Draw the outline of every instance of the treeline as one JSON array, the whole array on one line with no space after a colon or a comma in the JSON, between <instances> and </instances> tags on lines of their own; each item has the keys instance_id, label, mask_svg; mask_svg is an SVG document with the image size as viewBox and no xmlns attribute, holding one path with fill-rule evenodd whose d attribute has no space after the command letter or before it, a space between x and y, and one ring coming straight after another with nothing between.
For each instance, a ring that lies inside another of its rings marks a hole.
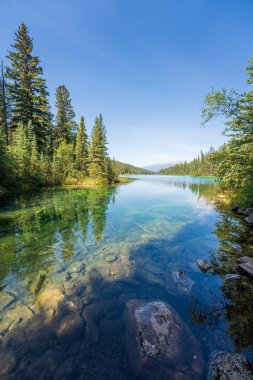
<instances>
[{"instance_id":1,"label":"treeline","mask_svg":"<svg viewBox=\"0 0 253 380\"><path fill-rule=\"evenodd\" d=\"M137 167L129 164L123 163L119 161L114 160L113 162L113 166L117 174L151 174L154 173L146 169Z\"/></svg>"},{"instance_id":2,"label":"treeline","mask_svg":"<svg viewBox=\"0 0 253 380\"><path fill-rule=\"evenodd\" d=\"M65 183L79 183L88 177L101 184L109 184L115 181L116 175L108 153L106 131L101 113L96 119L90 137L88 137L83 115L78 125L75 120L75 116L69 92L64 85L57 86L55 96L56 116L52 115L49 103L49 95L38 56L33 54L33 41L28 32L26 25L22 23L15 35L14 42L7 54L8 66L1 65L0 86L0 186L7 188L14 187L31 187L57 185Z\"/></svg>"},{"instance_id":3,"label":"treeline","mask_svg":"<svg viewBox=\"0 0 253 380\"><path fill-rule=\"evenodd\" d=\"M204 126L214 118L218 116L225 118L225 128L223 134L228 137L228 142L216 151L210 151L206 154L188 163L179 164L166 170L165 174L213 175L217 177L222 187L229 190L237 199L243 206L253 206L253 91L252 87L253 83L253 59L250 58L247 69L247 84L250 90L240 93L234 90L228 91L226 89L218 90L212 89L205 99L202 111L202 125Z\"/></svg>"},{"instance_id":4,"label":"treeline","mask_svg":"<svg viewBox=\"0 0 253 380\"><path fill-rule=\"evenodd\" d=\"M203 153L202 150L198 157L189 162L185 161L186 162L179 163L167 168L159 170L159 174L168 175L180 175L203 176L216 176L217 172L215 162L216 158L218 154L212 146L207 153Z\"/></svg>"}]
</instances>

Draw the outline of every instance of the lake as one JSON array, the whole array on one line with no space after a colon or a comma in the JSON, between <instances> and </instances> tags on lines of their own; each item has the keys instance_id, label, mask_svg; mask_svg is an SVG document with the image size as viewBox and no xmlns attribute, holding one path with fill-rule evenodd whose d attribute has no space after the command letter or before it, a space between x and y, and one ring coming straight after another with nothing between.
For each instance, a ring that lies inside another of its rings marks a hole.
<instances>
[{"instance_id":1,"label":"lake","mask_svg":"<svg viewBox=\"0 0 253 380\"><path fill-rule=\"evenodd\" d=\"M218 199L219 191L214 179L191 177L147 175L143 176L132 176L132 180L127 184L107 189L53 189L40 191L25 195L1 197L0 204L0 374L6 379L139 379L144 378L135 371L127 344L125 307L130 300L163 301L174 309L193 335L205 362L202 373L187 372L184 356L180 358L180 368L171 368L180 379L206 379L208 357L213 350L238 351L252 359L253 331L253 298L252 283L245 277L240 282L223 279L228 274L237 273L237 257L253 255L253 239L252 232L239 217L232 214ZM196 263L198 259L212 260L212 271L203 273Z\"/></svg>"}]
</instances>

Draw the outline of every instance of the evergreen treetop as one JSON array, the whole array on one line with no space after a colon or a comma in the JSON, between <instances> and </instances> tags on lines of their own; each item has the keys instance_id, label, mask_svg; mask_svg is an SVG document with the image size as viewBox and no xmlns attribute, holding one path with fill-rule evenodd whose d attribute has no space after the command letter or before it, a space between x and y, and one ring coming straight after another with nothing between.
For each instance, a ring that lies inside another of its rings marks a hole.
<instances>
[{"instance_id":1,"label":"evergreen treetop","mask_svg":"<svg viewBox=\"0 0 253 380\"><path fill-rule=\"evenodd\" d=\"M57 109L57 112L55 126L55 135L56 143L59 144L60 140L65 139L68 143L73 142L74 138L74 132L76 128L75 115L72 105L70 96L69 92L65 86L66 85L59 85L56 90L56 100L55 104Z\"/></svg>"},{"instance_id":2,"label":"evergreen treetop","mask_svg":"<svg viewBox=\"0 0 253 380\"><path fill-rule=\"evenodd\" d=\"M26 26L23 22L15 34L15 39L12 46L13 50L8 52L7 58L10 60L10 65L6 70L6 76L9 80L8 85L9 98L12 106L11 111L11 117L12 121L11 126L12 130L15 130L20 122L25 126L31 121L33 125L39 149L42 150L46 146L48 139L48 132L50 124L50 112L48 104L48 94L46 87L45 81L42 77L43 73L38 56L33 55L33 41L29 34Z\"/></svg>"}]
</instances>

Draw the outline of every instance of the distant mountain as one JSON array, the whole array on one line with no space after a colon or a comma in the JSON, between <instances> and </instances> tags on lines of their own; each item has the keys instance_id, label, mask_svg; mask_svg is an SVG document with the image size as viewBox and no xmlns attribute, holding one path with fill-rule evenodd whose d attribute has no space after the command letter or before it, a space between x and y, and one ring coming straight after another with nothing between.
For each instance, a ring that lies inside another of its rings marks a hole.
<instances>
[{"instance_id":1,"label":"distant mountain","mask_svg":"<svg viewBox=\"0 0 253 380\"><path fill-rule=\"evenodd\" d=\"M144 169L149 170L154 172L158 172L162 169L164 169L175 165L176 164L182 162L180 161L177 161L173 162L164 163L158 164L160 163L154 164L156 163L149 165L145 166Z\"/></svg>"},{"instance_id":2,"label":"distant mountain","mask_svg":"<svg viewBox=\"0 0 253 380\"><path fill-rule=\"evenodd\" d=\"M144 168L135 167L135 166L125 163L123 163L119 161L114 161L115 163L115 167L116 171L120 174L153 174L153 172Z\"/></svg>"}]
</instances>

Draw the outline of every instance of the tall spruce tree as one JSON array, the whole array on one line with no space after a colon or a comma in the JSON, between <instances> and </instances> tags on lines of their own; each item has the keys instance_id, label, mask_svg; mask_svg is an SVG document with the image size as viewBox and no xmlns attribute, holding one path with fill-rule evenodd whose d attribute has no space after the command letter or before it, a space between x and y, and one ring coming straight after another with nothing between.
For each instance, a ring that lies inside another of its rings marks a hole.
<instances>
[{"instance_id":1,"label":"tall spruce tree","mask_svg":"<svg viewBox=\"0 0 253 380\"><path fill-rule=\"evenodd\" d=\"M7 94L7 90L5 76L4 71L3 62L1 62L0 85L0 126L3 132L5 139L6 146L8 144L9 136L8 126L9 122L10 108L9 100Z\"/></svg>"},{"instance_id":2,"label":"tall spruce tree","mask_svg":"<svg viewBox=\"0 0 253 380\"><path fill-rule=\"evenodd\" d=\"M42 77L43 73L38 56L33 55L33 41L29 34L26 26L23 22L15 34L14 44L12 46L13 50L8 52L9 53L7 57L10 61L10 65L6 71L6 76L9 80L8 85L8 90L10 99L12 106L11 119L12 117L11 129L15 130L20 122L26 127L31 120L34 130L39 150L43 150L47 144L48 138L48 132L50 125L50 120L51 116L48 104L48 96L45 81Z\"/></svg>"},{"instance_id":3,"label":"tall spruce tree","mask_svg":"<svg viewBox=\"0 0 253 380\"><path fill-rule=\"evenodd\" d=\"M89 174L92 178L96 178L98 179L107 181L107 162L108 155L107 150L106 131L101 113L95 120L91 135L91 141L89 149Z\"/></svg>"},{"instance_id":4,"label":"tall spruce tree","mask_svg":"<svg viewBox=\"0 0 253 380\"><path fill-rule=\"evenodd\" d=\"M74 132L76 128L75 115L71 102L70 94L65 85L59 85L56 90L56 103L55 103L57 110L56 120L55 127L55 138L57 146L61 140L65 140L68 143L73 142L74 138Z\"/></svg>"},{"instance_id":5,"label":"tall spruce tree","mask_svg":"<svg viewBox=\"0 0 253 380\"><path fill-rule=\"evenodd\" d=\"M86 175L88 174L88 136L86 132L86 129L83 116L81 116L80 124L78 129L76 143L75 149L76 159L76 166L78 171L82 171L83 174Z\"/></svg>"}]
</instances>

